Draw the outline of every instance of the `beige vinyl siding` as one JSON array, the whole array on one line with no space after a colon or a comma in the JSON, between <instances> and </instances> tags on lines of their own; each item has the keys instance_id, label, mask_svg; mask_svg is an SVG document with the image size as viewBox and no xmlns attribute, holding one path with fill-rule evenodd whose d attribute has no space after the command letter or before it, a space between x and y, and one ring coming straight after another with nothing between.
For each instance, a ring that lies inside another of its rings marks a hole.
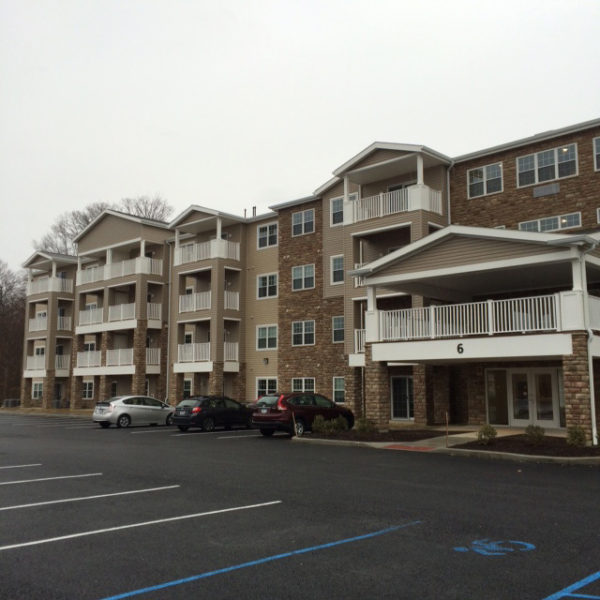
<instances>
[{"instance_id":1,"label":"beige vinyl siding","mask_svg":"<svg viewBox=\"0 0 600 600\"><path fill-rule=\"evenodd\" d=\"M377 276L389 276L429 270L446 268L471 264L475 265L484 262L507 260L553 253L556 249L545 246L512 242L481 240L466 238L454 238L395 264L377 273Z\"/></svg>"},{"instance_id":2,"label":"beige vinyl siding","mask_svg":"<svg viewBox=\"0 0 600 600\"><path fill-rule=\"evenodd\" d=\"M410 153L386 149L381 149L373 151L373 153L363 159L358 163L352 166L350 170L360 169L360 168L382 162L408 155Z\"/></svg>"}]
</instances>

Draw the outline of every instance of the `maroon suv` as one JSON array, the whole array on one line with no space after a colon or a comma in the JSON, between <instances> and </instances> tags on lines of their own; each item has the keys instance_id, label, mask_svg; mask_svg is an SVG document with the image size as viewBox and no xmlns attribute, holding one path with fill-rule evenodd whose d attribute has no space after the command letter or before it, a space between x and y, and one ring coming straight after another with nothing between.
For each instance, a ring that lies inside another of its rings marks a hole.
<instances>
[{"instance_id":1,"label":"maroon suv","mask_svg":"<svg viewBox=\"0 0 600 600\"><path fill-rule=\"evenodd\" d=\"M351 410L335 403L320 394L298 392L285 394L273 394L262 396L257 400L252 417L252 423L259 428L263 436L271 436L277 430L285 431L292 435L301 436L305 430L311 430L314 418L320 414L325 420L334 419L341 415L348 423L348 428L352 428L354 423L354 416Z\"/></svg>"}]
</instances>

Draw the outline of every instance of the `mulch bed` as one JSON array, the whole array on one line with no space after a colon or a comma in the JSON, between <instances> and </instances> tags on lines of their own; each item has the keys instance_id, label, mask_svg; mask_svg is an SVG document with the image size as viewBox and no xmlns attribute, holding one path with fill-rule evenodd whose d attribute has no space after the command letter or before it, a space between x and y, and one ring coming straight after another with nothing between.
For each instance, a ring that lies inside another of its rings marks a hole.
<instances>
[{"instance_id":1,"label":"mulch bed","mask_svg":"<svg viewBox=\"0 0 600 600\"><path fill-rule=\"evenodd\" d=\"M517 435L498 437L489 444L484 445L476 441L454 446L456 448L461 448L474 450L500 452L542 456L575 457L600 457L600 446L579 448L574 446L568 445L565 438L549 436L545 436L543 440L539 445L533 445L526 436L521 434Z\"/></svg>"},{"instance_id":2,"label":"mulch bed","mask_svg":"<svg viewBox=\"0 0 600 600\"><path fill-rule=\"evenodd\" d=\"M372 442L410 442L422 440L435 437L445 436L445 432L437 430L419 430L415 429L397 430L392 430L385 432L360 432L353 430L338 432L333 434L315 433L309 433L304 435L311 438L332 439ZM453 431L452 433L462 433Z\"/></svg>"}]
</instances>

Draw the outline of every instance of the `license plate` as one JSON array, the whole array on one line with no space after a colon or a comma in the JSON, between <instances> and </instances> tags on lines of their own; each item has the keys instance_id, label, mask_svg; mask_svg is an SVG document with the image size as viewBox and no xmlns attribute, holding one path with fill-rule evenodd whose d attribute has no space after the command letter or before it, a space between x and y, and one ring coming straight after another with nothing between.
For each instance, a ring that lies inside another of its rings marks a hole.
<instances>
[{"instance_id":1,"label":"license plate","mask_svg":"<svg viewBox=\"0 0 600 600\"><path fill-rule=\"evenodd\" d=\"M261 408L261 414L267 414L268 412L268 408Z\"/></svg>"},{"instance_id":2,"label":"license plate","mask_svg":"<svg viewBox=\"0 0 600 600\"><path fill-rule=\"evenodd\" d=\"M105 412L103 408L99 408L95 411L99 414L103 414Z\"/></svg>"}]
</instances>

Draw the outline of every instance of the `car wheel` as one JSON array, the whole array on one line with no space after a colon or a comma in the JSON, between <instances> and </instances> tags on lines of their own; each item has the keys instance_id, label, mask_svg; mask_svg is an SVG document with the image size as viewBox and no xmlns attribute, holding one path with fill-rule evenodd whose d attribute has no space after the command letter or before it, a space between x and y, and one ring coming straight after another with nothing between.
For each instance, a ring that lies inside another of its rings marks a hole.
<instances>
[{"instance_id":1,"label":"car wheel","mask_svg":"<svg viewBox=\"0 0 600 600\"><path fill-rule=\"evenodd\" d=\"M131 420L129 416L125 414L118 417L117 422L117 427L120 428L126 428L130 426Z\"/></svg>"},{"instance_id":2,"label":"car wheel","mask_svg":"<svg viewBox=\"0 0 600 600\"><path fill-rule=\"evenodd\" d=\"M178 425L178 429L183 432L186 432L189 428L188 426L184 425Z\"/></svg>"},{"instance_id":3,"label":"car wheel","mask_svg":"<svg viewBox=\"0 0 600 600\"><path fill-rule=\"evenodd\" d=\"M172 425L172 415L170 414L166 416L165 425L169 426Z\"/></svg>"},{"instance_id":4,"label":"car wheel","mask_svg":"<svg viewBox=\"0 0 600 600\"><path fill-rule=\"evenodd\" d=\"M213 432L215 428L215 424L214 419L210 418L212 417L208 417L203 420L202 425L202 429L207 432Z\"/></svg>"},{"instance_id":5,"label":"car wheel","mask_svg":"<svg viewBox=\"0 0 600 600\"><path fill-rule=\"evenodd\" d=\"M260 431L263 436L268 437L272 436L274 432L274 430L273 429L269 429L261 428Z\"/></svg>"},{"instance_id":6,"label":"car wheel","mask_svg":"<svg viewBox=\"0 0 600 600\"><path fill-rule=\"evenodd\" d=\"M108 422L100 422L100 426L103 428L108 428L110 427L110 423Z\"/></svg>"},{"instance_id":7,"label":"car wheel","mask_svg":"<svg viewBox=\"0 0 600 600\"><path fill-rule=\"evenodd\" d=\"M299 419L295 420L295 436L300 437L304 434L305 430L305 425L303 420L302 419ZM292 432L292 436L294 435Z\"/></svg>"}]
</instances>

